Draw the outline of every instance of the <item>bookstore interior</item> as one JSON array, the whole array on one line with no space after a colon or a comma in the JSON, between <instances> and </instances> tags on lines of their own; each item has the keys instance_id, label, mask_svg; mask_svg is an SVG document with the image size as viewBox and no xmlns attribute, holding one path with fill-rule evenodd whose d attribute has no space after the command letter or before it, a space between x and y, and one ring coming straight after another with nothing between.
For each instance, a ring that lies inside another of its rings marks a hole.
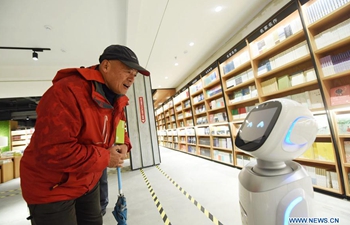
<instances>
[{"instance_id":1,"label":"bookstore interior","mask_svg":"<svg viewBox=\"0 0 350 225\"><path fill-rule=\"evenodd\" d=\"M238 168L243 168L248 162L256 160L254 157L240 150L234 145L238 130L249 112L260 103L273 99L284 98L291 99L298 102L311 111L317 122L318 132L315 140L309 149L294 160L302 165L311 177L314 189L320 192L349 199L350 195L350 15L350 0L298 0L289 3L243 39L229 49L202 72L176 91L170 98L160 105L155 106L155 118L159 145Z\"/></svg>"},{"instance_id":2,"label":"bookstore interior","mask_svg":"<svg viewBox=\"0 0 350 225\"><path fill-rule=\"evenodd\" d=\"M318 124L318 131L315 141L309 149L295 160L303 166L311 177L314 189L327 194L350 198L350 15L350 0L296 0L289 3L234 46L228 49L226 53L211 63L206 69L154 110L159 145L238 168L242 168L255 158L236 148L234 144L237 132L248 113L258 104L272 99L283 98L295 100L311 111ZM19 129L16 121L0 121L0 148L1 152L0 169L0 183L19 177L19 162L22 152L29 142L35 128Z\"/></svg>"}]
</instances>

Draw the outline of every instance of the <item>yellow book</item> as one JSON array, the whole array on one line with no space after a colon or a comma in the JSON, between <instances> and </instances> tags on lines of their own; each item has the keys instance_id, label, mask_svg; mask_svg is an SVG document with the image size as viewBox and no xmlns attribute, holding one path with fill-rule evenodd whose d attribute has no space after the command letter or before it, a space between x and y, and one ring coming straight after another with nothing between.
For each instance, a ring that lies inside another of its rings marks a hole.
<instances>
[{"instance_id":1,"label":"yellow book","mask_svg":"<svg viewBox=\"0 0 350 225\"><path fill-rule=\"evenodd\" d=\"M329 161L333 162L335 161L334 152L333 144L330 142L315 142L315 144L317 151L317 157L315 154L315 158L319 160L325 161Z\"/></svg>"},{"instance_id":2,"label":"yellow book","mask_svg":"<svg viewBox=\"0 0 350 225\"><path fill-rule=\"evenodd\" d=\"M120 120L117 126L116 131L116 136L115 143L118 144L124 144L125 132L125 121L121 120Z\"/></svg>"},{"instance_id":3,"label":"yellow book","mask_svg":"<svg viewBox=\"0 0 350 225\"><path fill-rule=\"evenodd\" d=\"M269 93L278 91L278 89L277 80L275 76L274 78L272 78L268 80L261 82L261 85L263 94L267 94Z\"/></svg>"}]
</instances>

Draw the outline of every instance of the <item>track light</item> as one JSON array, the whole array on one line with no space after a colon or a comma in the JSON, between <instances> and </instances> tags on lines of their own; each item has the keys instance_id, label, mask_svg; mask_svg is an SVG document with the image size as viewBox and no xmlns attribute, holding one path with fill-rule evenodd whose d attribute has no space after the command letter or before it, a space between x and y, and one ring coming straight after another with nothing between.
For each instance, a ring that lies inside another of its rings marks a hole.
<instances>
[{"instance_id":1,"label":"track light","mask_svg":"<svg viewBox=\"0 0 350 225\"><path fill-rule=\"evenodd\" d=\"M38 60L38 53L34 51L33 50L32 56L33 60Z\"/></svg>"},{"instance_id":2,"label":"track light","mask_svg":"<svg viewBox=\"0 0 350 225\"><path fill-rule=\"evenodd\" d=\"M33 51L32 55L32 59L34 60L38 60L38 54L37 52L49 51L51 50L50 48L46 48L32 47L8 47L0 46L0 49L18 50L29 50Z\"/></svg>"}]
</instances>

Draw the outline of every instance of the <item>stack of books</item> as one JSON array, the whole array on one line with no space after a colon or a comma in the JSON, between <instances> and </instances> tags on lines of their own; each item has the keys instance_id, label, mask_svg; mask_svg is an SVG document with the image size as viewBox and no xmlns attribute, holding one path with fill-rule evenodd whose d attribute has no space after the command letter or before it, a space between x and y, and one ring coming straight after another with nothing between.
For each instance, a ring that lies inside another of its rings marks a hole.
<instances>
[{"instance_id":1,"label":"stack of books","mask_svg":"<svg viewBox=\"0 0 350 225\"><path fill-rule=\"evenodd\" d=\"M315 22L320 19L336 10L349 2L349 0L317 0L319 1L314 1L306 10L307 16L309 23L310 24Z\"/></svg>"}]
</instances>

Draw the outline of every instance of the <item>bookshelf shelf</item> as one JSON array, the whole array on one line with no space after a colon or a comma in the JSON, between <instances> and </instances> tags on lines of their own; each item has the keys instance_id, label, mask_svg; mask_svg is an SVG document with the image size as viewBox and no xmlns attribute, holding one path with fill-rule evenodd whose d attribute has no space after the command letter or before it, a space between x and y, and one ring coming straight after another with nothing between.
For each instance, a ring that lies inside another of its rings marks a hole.
<instances>
[{"instance_id":1,"label":"bookshelf shelf","mask_svg":"<svg viewBox=\"0 0 350 225\"><path fill-rule=\"evenodd\" d=\"M251 67L251 63L252 62L248 61L240 65L236 68L224 75L222 75L223 80L224 79L228 79L226 78L231 77L243 71L247 70ZM223 73L224 72L220 73L223 74Z\"/></svg>"},{"instance_id":2,"label":"bookshelf shelf","mask_svg":"<svg viewBox=\"0 0 350 225\"><path fill-rule=\"evenodd\" d=\"M264 78L272 75L287 69L298 66L298 65L303 63L309 60L311 60L311 56L309 54L304 56L303 56L293 60L293 61L290 62L283 65L277 67L263 74L257 76L256 78Z\"/></svg>"},{"instance_id":3,"label":"bookshelf shelf","mask_svg":"<svg viewBox=\"0 0 350 225\"><path fill-rule=\"evenodd\" d=\"M224 91L227 93L240 89L242 89L242 87L249 86L256 83L255 82L255 81L254 78L250 79L242 83L235 86L229 88Z\"/></svg>"},{"instance_id":4,"label":"bookshelf shelf","mask_svg":"<svg viewBox=\"0 0 350 225\"><path fill-rule=\"evenodd\" d=\"M327 53L333 50L336 50L342 47L345 47L349 45L350 44L350 40L349 38L346 38L342 39L326 46L316 50L313 52L317 55L322 55Z\"/></svg>"},{"instance_id":5,"label":"bookshelf shelf","mask_svg":"<svg viewBox=\"0 0 350 225\"><path fill-rule=\"evenodd\" d=\"M315 32L320 30L324 30L325 27L328 27L335 23L333 22L335 21L339 21L343 19L344 17L348 17L349 12L350 10L350 6L349 2L347 3L336 10L314 22L308 25L308 30L312 33L314 34Z\"/></svg>"},{"instance_id":6,"label":"bookshelf shelf","mask_svg":"<svg viewBox=\"0 0 350 225\"><path fill-rule=\"evenodd\" d=\"M320 166L330 166L335 167L336 165L336 163L335 162L325 161L310 159L298 158L294 160L300 162L305 162L311 164L316 164L314 165L318 164Z\"/></svg>"},{"instance_id":7,"label":"bookshelf shelf","mask_svg":"<svg viewBox=\"0 0 350 225\"><path fill-rule=\"evenodd\" d=\"M299 31L286 39L285 39L269 49L252 59L254 61L259 61L271 55L273 55L285 49L290 47L293 43L303 40L305 40L305 32L304 34L303 30L299 30Z\"/></svg>"}]
</instances>

